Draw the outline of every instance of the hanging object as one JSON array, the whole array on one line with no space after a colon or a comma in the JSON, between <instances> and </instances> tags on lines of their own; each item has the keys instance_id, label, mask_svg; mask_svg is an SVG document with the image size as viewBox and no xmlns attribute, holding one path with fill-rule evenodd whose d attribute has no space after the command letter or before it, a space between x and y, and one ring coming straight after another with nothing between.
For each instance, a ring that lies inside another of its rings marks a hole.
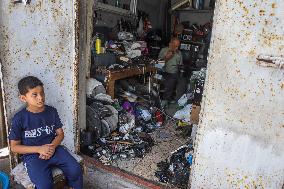
<instances>
[{"instance_id":1,"label":"hanging object","mask_svg":"<svg viewBox=\"0 0 284 189\"><path fill-rule=\"evenodd\" d=\"M179 8L187 3L189 3L189 6L191 4L191 0L179 0L171 6L171 11L173 11Z\"/></svg>"},{"instance_id":2,"label":"hanging object","mask_svg":"<svg viewBox=\"0 0 284 189\"><path fill-rule=\"evenodd\" d=\"M116 0L115 6L118 7L120 7L120 0Z\"/></svg>"},{"instance_id":3,"label":"hanging object","mask_svg":"<svg viewBox=\"0 0 284 189\"><path fill-rule=\"evenodd\" d=\"M192 7L195 9L199 9L200 10L204 8L204 1L202 0L193 0Z\"/></svg>"}]
</instances>

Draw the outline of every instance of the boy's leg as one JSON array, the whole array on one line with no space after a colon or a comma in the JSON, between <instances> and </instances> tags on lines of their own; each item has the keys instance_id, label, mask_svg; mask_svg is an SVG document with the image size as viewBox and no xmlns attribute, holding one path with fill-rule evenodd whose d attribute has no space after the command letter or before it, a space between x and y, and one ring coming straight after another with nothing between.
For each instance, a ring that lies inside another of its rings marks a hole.
<instances>
[{"instance_id":1,"label":"boy's leg","mask_svg":"<svg viewBox=\"0 0 284 189\"><path fill-rule=\"evenodd\" d=\"M58 146L53 156L50 160L53 165L55 165L63 171L64 175L65 176L69 186L75 189L82 189L83 187L83 175L82 170L80 165L70 153L61 146Z\"/></svg>"},{"instance_id":2,"label":"boy's leg","mask_svg":"<svg viewBox=\"0 0 284 189\"><path fill-rule=\"evenodd\" d=\"M36 157L35 158L31 158L27 160L25 160L25 164L24 165L26 166L27 172L32 182L33 183L34 183L37 189L52 189L53 187L53 182L52 173L47 160L43 160Z\"/></svg>"}]
</instances>

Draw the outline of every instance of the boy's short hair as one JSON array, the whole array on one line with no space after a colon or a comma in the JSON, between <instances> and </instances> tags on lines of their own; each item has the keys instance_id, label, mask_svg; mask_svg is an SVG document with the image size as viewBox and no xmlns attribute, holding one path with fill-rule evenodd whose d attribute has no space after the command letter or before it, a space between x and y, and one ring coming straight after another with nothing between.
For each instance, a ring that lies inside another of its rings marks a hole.
<instances>
[{"instance_id":1,"label":"boy's short hair","mask_svg":"<svg viewBox=\"0 0 284 189\"><path fill-rule=\"evenodd\" d=\"M23 78L18 82L18 89L20 94L22 95L26 95L27 92L28 94L29 89L32 89L38 86L43 86L43 83L36 77L32 76L28 76Z\"/></svg>"}]
</instances>

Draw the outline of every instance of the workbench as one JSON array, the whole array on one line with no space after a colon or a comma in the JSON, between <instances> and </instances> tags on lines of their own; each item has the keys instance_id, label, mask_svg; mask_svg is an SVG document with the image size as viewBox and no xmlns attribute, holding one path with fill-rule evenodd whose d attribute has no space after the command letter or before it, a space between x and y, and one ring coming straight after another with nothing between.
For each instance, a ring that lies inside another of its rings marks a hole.
<instances>
[{"instance_id":1,"label":"workbench","mask_svg":"<svg viewBox=\"0 0 284 189\"><path fill-rule=\"evenodd\" d=\"M126 78L140 75L148 73L152 73L156 72L154 65L144 65L146 66L133 67L116 70L108 70L108 72L106 80L106 88L107 94L111 96L113 100L114 96L114 92L115 82L117 80Z\"/></svg>"}]
</instances>

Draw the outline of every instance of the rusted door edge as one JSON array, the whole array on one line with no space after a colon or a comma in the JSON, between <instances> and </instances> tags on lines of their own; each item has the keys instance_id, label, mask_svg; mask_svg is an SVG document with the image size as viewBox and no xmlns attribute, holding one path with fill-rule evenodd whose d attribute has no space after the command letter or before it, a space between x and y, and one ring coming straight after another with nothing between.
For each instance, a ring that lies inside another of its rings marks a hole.
<instances>
[{"instance_id":1,"label":"rusted door edge","mask_svg":"<svg viewBox=\"0 0 284 189\"><path fill-rule=\"evenodd\" d=\"M116 175L122 178L130 181L143 187L151 189L163 189L168 188L154 181L149 180L134 174L128 172L113 166L105 165L95 159L90 157L86 155L80 154L83 158L85 165L86 166L88 167L93 165L94 166L97 168L106 172L109 173Z\"/></svg>"},{"instance_id":2,"label":"rusted door edge","mask_svg":"<svg viewBox=\"0 0 284 189\"><path fill-rule=\"evenodd\" d=\"M73 122L74 138L75 152L78 153L80 152L80 135L79 116L79 71L80 59L81 59L79 51L80 44L79 40L80 34L80 29L79 25L80 19L80 9L81 5L80 0L75 0L74 2L75 22L74 20L75 36L75 51L74 70L73 69L74 76L73 81L74 85L73 92L74 95L73 100L74 107L73 112Z\"/></svg>"},{"instance_id":3,"label":"rusted door edge","mask_svg":"<svg viewBox=\"0 0 284 189\"><path fill-rule=\"evenodd\" d=\"M1 96L2 102L2 107L0 108L3 108L3 113L4 125L6 129L6 134L7 136L9 135L9 131L8 120L7 116L6 103L4 99L6 99L5 96L5 91L4 87L1 88L2 98ZM16 156L9 154L9 163L11 171L12 169L18 162L18 160ZM0 59L0 78L1 86L4 86L3 80L2 63L1 56ZM9 153L11 153L10 148L10 144L8 138L7 138L7 142L9 151Z\"/></svg>"},{"instance_id":4,"label":"rusted door edge","mask_svg":"<svg viewBox=\"0 0 284 189\"><path fill-rule=\"evenodd\" d=\"M0 144L0 148L3 148L7 146L8 145L7 138L7 133L8 135L6 120L5 113L5 109L4 111L5 106L4 103L5 103L3 99L4 99L4 91L2 85L3 87L2 78L2 61L0 56L0 81L1 79L0 86L1 93L0 100L0 113L1 113L0 117L0 121L3 128L0 129L0 134L2 142Z\"/></svg>"}]
</instances>

